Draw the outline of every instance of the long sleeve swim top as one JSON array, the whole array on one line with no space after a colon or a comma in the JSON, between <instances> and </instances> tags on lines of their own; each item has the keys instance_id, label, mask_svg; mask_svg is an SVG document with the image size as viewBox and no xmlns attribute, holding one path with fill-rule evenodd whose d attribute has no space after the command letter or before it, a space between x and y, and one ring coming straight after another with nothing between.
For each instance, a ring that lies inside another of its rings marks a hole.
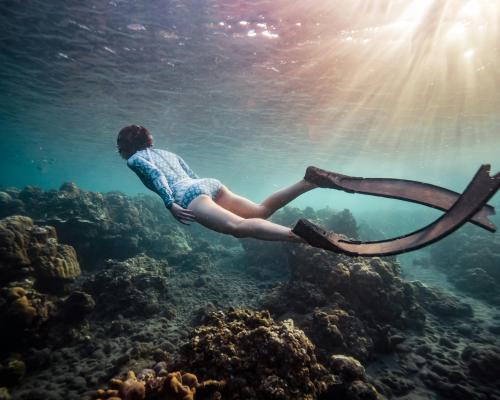
<instances>
[{"instance_id":1,"label":"long sleeve swim top","mask_svg":"<svg viewBox=\"0 0 500 400\"><path fill-rule=\"evenodd\" d=\"M139 177L145 186L159 195L162 199L166 207L170 209L174 202L173 189L176 184L186 179L195 179L199 178L190 168L181 157L171 152L164 150L152 148L146 148L135 153L127 160L127 164Z\"/></svg>"}]
</instances>

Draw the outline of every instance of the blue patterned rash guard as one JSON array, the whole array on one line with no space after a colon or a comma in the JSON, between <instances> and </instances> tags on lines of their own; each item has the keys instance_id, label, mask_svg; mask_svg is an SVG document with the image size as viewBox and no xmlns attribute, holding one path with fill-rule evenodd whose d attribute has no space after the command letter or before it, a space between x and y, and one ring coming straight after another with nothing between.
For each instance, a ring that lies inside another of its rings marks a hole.
<instances>
[{"instance_id":1,"label":"blue patterned rash guard","mask_svg":"<svg viewBox=\"0 0 500 400\"><path fill-rule=\"evenodd\" d=\"M214 200L222 187L221 182L216 179L210 178L199 178L190 168L180 156L168 151L149 147L138 151L131 156L127 161L127 165L137 174L145 186L159 195L169 210L174 202L186 209L190 202L195 198L203 194L208 195Z\"/></svg>"}]
</instances>

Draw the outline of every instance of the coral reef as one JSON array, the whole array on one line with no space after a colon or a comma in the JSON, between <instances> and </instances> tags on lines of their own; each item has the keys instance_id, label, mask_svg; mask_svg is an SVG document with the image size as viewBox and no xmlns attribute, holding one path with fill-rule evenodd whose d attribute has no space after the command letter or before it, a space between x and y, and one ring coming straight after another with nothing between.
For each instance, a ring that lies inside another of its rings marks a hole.
<instances>
[{"instance_id":1,"label":"coral reef","mask_svg":"<svg viewBox=\"0 0 500 400\"><path fill-rule=\"evenodd\" d=\"M18 384L24 378L27 367L24 357L28 352L29 346L43 346L47 341L54 345L63 342L68 338L68 331L83 320L93 309L94 304L92 298L86 293L71 290L70 285L80 274L80 269L74 249L70 246L58 243L55 229L50 226L36 226L28 216L12 216L0 220L0 327L0 386L10 387Z\"/></svg>"},{"instance_id":2,"label":"coral reef","mask_svg":"<svg viewBox=\"0 0 500 400\"><path fill-rule=\"evenodd\" d=\"M2 286L0 290L0 323L3 328L0 334L1 341L0 350L6 345L11 346L9 341L15 338L15 342L21 345L27 340L32 342L37 339L42 332L41 328L50 320L55 320L59 318L63 308L70 314L76 310L71 301L61 302L68 293L68 284L80 275L80 269L74 249L68 245L58 244L55 228L48 226L36 226L29 217L19 216L13 216L0 220L0 282ZM92 307L85 309L79 308L81 318L90 311Z\"/></svg>"},{"instance_id":3,"label":"coral reef","mask_svg":"<svg viewBox=\"0 0 500 400\"><path fill-rule=\"evenodd\" d=\"M371 394L366 399L378 399L378 393L366 380L364 376L357 376L353 378L340 379L324 365L317 361L313 345L302 331L294 327L293 321L274 322L268 313L241 309L231 309L227 313L217 312L209 314L202 325L194 330L189 341L182 349L181 358L176 365L181 365L186 369L194 371L198 376L221 376L227 383L225 392L228 398L263 399L318 399L333 391L353 392L346 386L351 386L354 379L359 379L366 392ZM357 398L352 396L345 399Z\"/></svg>"},{"instance_id":4,"label":"coral reef","mask_svg":"<svg viewBox=\"0 0 500 400\"><path fill-rule=\"evenodd\" d=\"M358 226L356 221L351 212L346 209L340 211L327 207L320 209L316 211L310 207L308 207L303 210L293 207L287 206L272 216L273 222L288 226L292 226L301 218L305 218L323 227L328 230L333 230L337 233L356 239L358 238Z\"/></svg>"},{"instance_id":5,"label":"coral reef","mask_svg":"<svg viewBox=\"0 0 500 400\"><path fill-rule=\"evenodd\" d=\"M437 316L446 317L461 317L465 318L470 317L473 315L472 307L455 296L442 290L443 289L429 287L417 281L412 284L416 292L416 296L420 304L427 310Z\"/></svg>"},{"instance_id":6,"label":"coral reef","mask_svg":"<svg viewBox=\"0 0 500 400\"><path fill-rule=\"evenodd\" d=\"M84 290L94 296L97 306L97 314L106 317L117 313L125 314L129 317L134 316L147 316L155 314L169 315L169 308L165 301L169 299L168 276L170 270L166 261L158 261L145 255L140 255L122 262L112 260L108 260L100 271L89 277L83 285Z\"/></svg>"},{"instance_id":7,"label":"coral reef","mask_svg":"<svg viewBox=\"0 0 500 400\"><path fill-rule=\"evenodd\" d=\"M494 235L480 231L475 227L465 227L455 234L438 243L430 248L431 261L448 276L450 281L463 292L486 301L495 305L500 305L500 239L498 235Z\"/></svg>"},{"instance_id":8,"label":"coral reef","mask_svg":"<svg viewBox=\"0 0 500 400\"><path fill-rule=\"evenodd\" d=\"M109 385L109 389L98 389L95 395L97 400L107 399L136 400L160 399L171 400L200 400L204 399L211 400L217 400L222 398L220 392L224 387L226 382L211 380L199 382L196 375L189 373L182 373L179 371L168 373L164 370L158 375L154 369L145 369L137 376L133 371L129 371L125 379L112 379Z\"/></svg>"},{"instance_id":9,"label":"coral reef","mask_svg":"<svg viewBox=\"0 0 500 400\"><path fill-rule=\"evenodd\" d=\"M73 183L64 183L59 190L51 190L43 191L37 187L28 186L22 190L6 189L0 197L0 201L7 202L10 206L2 210L4 215L21 214L31 217L39 225L49 225L55 227L61 241L74 247L79 257L80 262L84 267L92 268L109 258L123 260L143 252L153 256L165 258L174 263L185 258L191 251L189 235L185 233L165 209L159 200L149 196L138 196L132 199L122 193L112 192L104 194L82 190Z\"/></svg>"},{"instance_id":10,"label":"coral reef","mask_svg":"<svg viewBox=\"0 0 500 400\"><path fill-rule=\"evenodd\" d=\"M36 226L29 217L21 216L11 216L0 221L0 284L10 281L25 279L29 277L34 279L34 284L37 288L41 287L56 291L62 289L65 283L80 275L80 269L74 249L70 246L58 243L56 232L52 226Z\"/></svg>"},{"instance_id":11,"label":"coral reef","mask_svg":"<svg viewBox=\"0 0 500 400\"><path fill-rule=\"evenodd\" d=\"M199 227L189 228L196 240L170 217L159 200L149 196L128 197L118 192L103 194L84 191L72 184L64 184L59 190L5 189L0 193L0 216L11 215L0 223L0 399L76 399L96 397L96 388L101 387L96 398L145 399L376 399L381 397L428 398L485 400L500 398L498 382L500 315L494 308L483 308L483 302L466 302L468 297L404 279L403 265L394 258L351 258L300 245L245 241L207 232ZM498 291L498 241L494 236L486 240L475 231L466 229L451 237L451 243L437 244L412 267L432 273L434 263L444 271L457 288L494 304ZM272 216L274 221L290 226L301 217L355 238L360 230L350 211L298 209L288 207Z\"/></svg>"},{"instance_id":12,"label":"coral reef","mask_svg":"<svg viewBox=\"0 0 500 400\"><path fill-rule=\"evenodd\" d=\"M246 255L245 263L250 272L263 280L268 279L278 274L282 276L289 272L288 266L290 253L294 246L286 243L272 243L254 240L255 239L240 239ZM309 207L303 210L293 207L287 206L273 215L270 219L276 223L287 226L293 226L301 218L306 218L327 229L354 238L358 238L358 229L357 224L353 216L349 210L337 211L327 207L316 211Z\"/></svg>"},{"instance_id":13,"label":"coral reef","mask_svg":"<svg viewBox=\"0 0 500 400\"><path fill-rule=\"evenodd\" d=\"M325 358L333 352L351 355L364 360L372 358L374 351L387 351L394 347L394 342L390 338L397 334L397 329L422 328L425 322L425 313L417 301L414 287L401 278L399 265L391 258L384 259L376 258L367 259L353 258L303 246L297 246L289 250L289 263L291 274L289 282L278 286L264 298L263 305L272 311L277 316L284 314L292 316L299 326L309 335Z\"/></svg>"},{"instance_id":14,"label":"coral reef","mask_svg":"<svg viewBox=\"0 0 500 400\"><path fill-rule=\"evenodd\" d=\"M467 346L463 351L461 357L466 361L469 373L483 381L492 382L500 389L500 382L497 380L500 375L500 350L498 347L488 346L479 346Z\"/></svg>"}]
</instances>

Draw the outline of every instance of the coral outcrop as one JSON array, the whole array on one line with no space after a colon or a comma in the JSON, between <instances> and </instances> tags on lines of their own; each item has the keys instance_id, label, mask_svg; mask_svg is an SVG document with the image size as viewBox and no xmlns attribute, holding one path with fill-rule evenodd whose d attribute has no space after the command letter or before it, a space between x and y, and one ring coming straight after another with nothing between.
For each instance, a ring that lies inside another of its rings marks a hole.
<instances>
[{"instance_id":1,"label":"coral outcrop","mask_svg":"<svg viewBox=\"0 0 500 400\"><path fill-rule=\"evenodd\" d=\"M161 375L157 375L154 369L143 370L137 377L133 371L129 371L125 379L114 379L110 381L109 389L98 389L95 396L97 400L109 399L134 400L162 399L169 400L200 400L204 399L211 400L218 400L222 398L220 392L224 387L226 382L211 380L199 382L196 375L189 373L182 373L179 371L168 373L165 370Z\"/></svg>"},{"instance_id":2,"label":"coral outcrop","mask_svg":"<svg viewBox=\"0 0 500 400\"><path fill-rule=\"evenodd\" d=\"M93 296L97 305L97 314L106 317L110 315L123 314L129 317L138 316L149 316L155 314L169 315L169 308L165 301L169 299L168 276L170 269L167 262L156 260L145 255L139 255L124 261L107 260L101 271L89 277L83 285L84 290Z\"/></svg>"},{"instance_id":3,"label":"coral outcrop","mask_svg":"<svg viewBox=\"0 0 500 400\"><path fill-rule=\"evenodd\" d=\"M290 280L286 283L278 286L264 298L263 305L277 316L284 314L292 316L318 347L320 352L326 357L334 352L352 355L363 360L371 358L374 351L385 351L393 348L395 344L390 338L396 334L397 329L422 328L425 322L425 313L417 301L414 287L402 279L398 263L393 258L353 258L303 246L297 246L289 249L288 259L291 272Z\"/></svg>"},{"instance_id":4,"label":"coral outcrop","mask_svg":"<svg viewBox=\"0 0 500 400\"><path fill-rule=\"evenodd\" d=\"M471 317L473 313L472 307L468 304L464 302L457 297L438 288L433 288L425 285L418 281L413 283L418 301L425 309L434 314L441 317L460 317L464 318Z\"/></svg>"},{"instance_id":5,"label":"coral outcrop","mask_svg":"<svg viewBox=\"0 0 500 400\"><path fill-rule=\"evenodd\" d=\"M109 258L123 260L143 252L153 256L166 258L174 263L184 259L191 251L189 235L181 229L158 199L151 196L139 196L132 198L116 191L104 194L82 190L73 183L64 183L59 190L51 190L43 191L37 187L28 186L22 190L8 189L0 193L0 200L6 202L10 206L3 210L3 215L22 214L30 217L39 225L49 225L55 227L61 241L74 247L83 266L92 268Z\"/></svg>"},{"instance_id":6,"label":"coral outcrop","mask_svg":"<svg viewBox=\"0 0 500 400\"><path fill-rule=\"evenodd\" d=\"M47 342L54 344L64 342L68 335L67 331L83 320L93 309L94 303L90 295L79 291L73 291L70 286L80 274L80 270L75 251L70 245L59 244L55 229L50 226L36 226L28 216L12 216L0 220L0 359L0 386L13 386L23 379L27 367L22 355L32 346L42 346Z\"/></svg>"},{"instance_id":7,"label":"coral outcrop","mask_svg":"<svg viewBox=\"0 0 500 400\"><path fill-rule=\"evenodd\" d=\"M288 260L290 252L294 245L283 243L272 243L254 240L255 239L242 239L241 242L246 254L246 258L245 262L250 272L258 276L263 280L277 274L286 275L288 272ZM292 227L301 218L306 218L326 229L334 231L352 238L358 238L358 226L352 214L347 210L337 211L327 207L316 211L309 207L303 210L293 207L287 206L272 216L271 220L276 223L283 225Z\"/></svg>"},{"instance_id":8,"label":"coral outcrop","mask_svg":"<svg viewBox=\"0 0 500 400\"><path fill-rule=\"evenodd\" d=\"M80 269L75 250L70 246L58 243L56 232L52 226L36 226L29 217L21 216L11 216L0 221L0 284L10 281L32 278L35 286L57 291L63 287L65 282L70 281L80 275Z\"/></svg>"},{"instance_id":9,"label":"coral outcrop","mask_svg":"<svg viewBox=\"0 0 500 400\"><path fill-rule=\"evenodd\" d=\"M494 309L482 310L483 301L468 304L463 298L417 282L406 282L395 258L351 258L300 245L242 241L244 252L237 245L241 242L223 235L211 236L200 228L190 227L196 240L171 218L159 200L149 196L128 197L118 192L103 194L84 191L72 184L64 184L59 190L5 189L0 193L0 215L11 215L0 223L0 399L77 399L95 397L96 388L110 385L96 394L100 399L213 399L311 399L379 399L382 392L386 397L438 396L444 399L482 400L500 398L498 341L500 314ZM424 268L430 273L432 263L438 264L457 288L493 303L498 291L497 258L498 240L484 241L473 231L465 230L462 239L441 250L438 243L430 263L426 255L415 268ZM350 211L285 209L273 216L274 221L290 226L303 216L320 225L356 238L359 228ZM267 309L271 312L227 308L232 306Z\"/></svg>"},{"instance_id":10,"label":"coral outcrop","mask_svg":"<svg viewBox=\"0 0 500 400\"><path fill-rule=\"evenodd\" d=\"M227 382L225 393L229 399L243 398L248 399L319 399L328 394L335 387L352 384L353 379L342 380L316 359L313 345L304 333L295 327L292 320L274 322L268 313L238 309L233 309L226 312L216 312L208 315L203 325L194 330L189 341L182 349L181 359L176 363L186 369L193 371L199 376L220 376ZM365 380L360 380L369 394L366 399L378 399L377 391ZM351 392L345 388L345 393Z\"/></svg>"},{"instance_id":11,"label":"coral outcrop","mask_svg":"<svg viewBox=\"0 0 500 400\"><path fill-rule=\"evenodd\" d=\"M58 319L63 309L63 300L68 293L68 284L80 275L80 269L74 249L70 246L58 243L56 232L54 228L49 226L36 226L29 217L19 216L13 216L0 220L0 290L0 325L2 326L0 352L3 345L10 346L9 341L15 338L15 343L23 344L25 340L32 341L36 340L41 332L41 328L50 320ZM75 312L71 302L64 303L65 313ZM83 315L91 311L88 306L84 311Z\"/></svg>"},{"instance_id":12,"label":"coral outcrop","mask_svg":"<svg viewBox=\"0 0 500 400\"><path fill-rule=\"evenodd\" d=\"M484 300L494 305L500 305L500 236L479 231L477 227L464 227L460 231L431 247L430 251L432 263L445 273L453 284L462 291L470 295Z\"/></svg>"}]
</instances>

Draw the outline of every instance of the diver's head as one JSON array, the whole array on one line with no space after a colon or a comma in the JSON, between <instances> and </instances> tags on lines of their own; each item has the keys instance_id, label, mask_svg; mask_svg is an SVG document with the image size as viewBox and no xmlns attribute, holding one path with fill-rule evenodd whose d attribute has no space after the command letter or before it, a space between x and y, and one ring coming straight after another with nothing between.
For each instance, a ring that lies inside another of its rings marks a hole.
<instances>
[{"instance_id":1,"label":"diver's head","mask_svg":"<svg viewBox=\"0 0 500 400\"><path fill-rule=\"evenodd\" d=\"M122 128L120 131L117 138L117 148L119 153L124 159L128 159L130 157L136 152L146 148L152 146L153 142L153 138L147 129L142 126L136 125L132 125Z\"/></svg>"}]
</instances>

